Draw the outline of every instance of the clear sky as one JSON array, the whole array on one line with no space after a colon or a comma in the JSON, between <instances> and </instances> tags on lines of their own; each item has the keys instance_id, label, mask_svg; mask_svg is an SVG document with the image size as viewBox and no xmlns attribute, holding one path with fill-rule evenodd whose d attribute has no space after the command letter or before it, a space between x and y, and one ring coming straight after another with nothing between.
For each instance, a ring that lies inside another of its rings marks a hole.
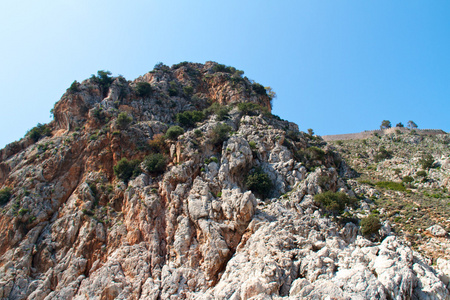
<instances>
[{"instance_id":1,"label":"clear sky","mask_svg":"<svg viewBox=\"0 0 450 300\"><path fill-rule=\"evenodd\" d=\"M181 61L203 62L211 60L244 70L246 76L266 86L271 86L279 97L274 102L274 114L298 124L302 131L312 128L319 135L349 133L378 128L382 120L387 119L393 123L415 121L420 128L439 128L450 132L450 0L418 1L413 0L341 1L332 0L326 1L263 1L259 0L235 1L178 1L124 1L114 0L46 1L24 0L20 1L3 1L0 5L0 149L6 144L19 139L36 124L49 122L52 107L74 80L82 81L100 70L107 70L131 80L153 69L155 63L162 62L170 66Z\"/></svg>"}]
</instances>

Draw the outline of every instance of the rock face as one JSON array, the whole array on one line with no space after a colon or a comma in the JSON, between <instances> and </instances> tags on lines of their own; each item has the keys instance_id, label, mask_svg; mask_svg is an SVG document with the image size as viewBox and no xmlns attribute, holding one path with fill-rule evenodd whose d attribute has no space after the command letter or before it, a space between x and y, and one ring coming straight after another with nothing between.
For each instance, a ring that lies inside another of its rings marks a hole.
<instances>
[{"instance_id":1,"label":"rock face","mask_svg":"<svg viewBox=\"0 0 450 300\"><path fill-rule=\"evenodd\" d=\"M170 68L161 64L153 71L131 82L122 78L94 77L79 84L75 83L54 107L55 120L46 126L50 132L33 138L29 136L3 149L0 158L0 179L3 203L0 219L0 299L319 299L327 297L345 299L449 299L447 265L445 260L439 262L444 271L436 272L424 259L388 230L388 224L382 227L385 238L375 242L360 235L358 226L342 217L328 217L314 200L314 195L327 191L339 192L354 196L351 186L339 174L351 174L350 169L321 139L299 132L297 126L270 114L270 99L261 85L252 83L233 68L210 62L203 64L181 63ZM155 171L149 168L148 156L153 153L161 153L168 163L164 171ZM205 115L193 122L183 121L178 113L204 110ZM184 132L176 138L162 135L177 122L184 127ZM125 157L127 164L129 173L121 172L118 167ZM125 112L133 121L121 122L119 116ZM254 173L258 183L250 186L249 179Z\"/></svg>"}]
</instances>

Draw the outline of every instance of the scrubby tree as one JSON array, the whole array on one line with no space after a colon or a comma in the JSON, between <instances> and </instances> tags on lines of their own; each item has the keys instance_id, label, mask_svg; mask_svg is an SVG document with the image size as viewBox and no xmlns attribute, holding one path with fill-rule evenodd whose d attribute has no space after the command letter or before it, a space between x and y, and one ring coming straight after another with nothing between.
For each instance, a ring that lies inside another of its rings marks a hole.
<instances>
[{"instance_id":1,"label":"scrubby tree","mask_svg":"<svg viewBox=\"0 0 450 300\"><path fill-rule=\"evenodd\" d=\"M179 135L183 134L184 132L183 128L179 127L181 126L171 126L167 131L165 137L168 139L172 140L176 140L177 139Z\"/></svg>"},{"instance_id":2,"label":"scrubby tree","mask_svg":"<svg viewBox=\"0 0 450 300\"><path fill-rule=\"evenodd\" d=\"M314 196L314 201L327 211L333 214L339 214L343 212L346 207L350 206L354 206L356 203L356 199L350 197L346 194L342 192L337 192L327 191L323 193Z\"/></svg>"},{"instance_id":3,"label":"scrubby tree","mask_svg":"<svg viewBox=\"0 0 450 300\"><path fill-rule=\"evenodd\" d=\"M141 170L139 166L141 161L137 160L132 160L130 161L126 158L122 158L113 168L114 173L117 177L118 178L126 183L131 179L135 177L141 173Z\"/></svg>"},{"instance_id":4,"label":"scrubby tree","mask_svg":"<svg viewBox=\"0 0 450 300\"><path fill-rule=\"evenodd\" d=\"M264 198L266 198L271 192L273 188L273 184L268 175L260 168L256 168L248 175L245 181L245 183L248 189Z\"/></svg>"},{"instance_id":5,"label":"scrubby tree","mask_svg":"<svg viewBox=\"0 0 450 300\"><path fill-rule=\"evenodd\" d=\"M309 135L312 136L314 135L314 132L312 128L308 128L310 129L307 129Z\"/></svg>"},{"instance_id":6,"label":"scrubby tree","mask_svg":"<svg viewBox=\"0 0 450 300\"><path fill-rule=\"evenodd\" d=\"M432 155L430 154L425 154L419 159L419 163L424 170L426 170L432 168L434 163L434 159Z\"/></svg>"},{"instance_id":7,"label":"scrubby tree","mask_svg":"<svg viewBox=\"0 0 450 300\"><path fill-rule=\"evenodd\" d=\"M417 124L411 120L409 120L407 124L407 127L410 129L414 129L418 128Z\"/></svg>"},{"instance_id":8,"label":"scrubby tree","mask_svg":"<svg viewBox=\"0 0 450 300\"><path fill-rule=\"evenodd\" d=\"M150 84L146 82L137 82L135 90L136 90L136 94L141 97L147 97L151 95L153 91L153 90Z\"/></svg>"},{"instance_id":9,"label":"scrubby tree","mask_svg":"<svg viewBox=\"0 0 450 300\"><path fill-rule=\"evenodd\" d=\"M392 127L391 122L388 120L383 120L380 126L380 129L387 129Z\"/></svg>"},{"instance_id":10,"label":"scrubby tree","mask_svg":"<svg viewBox=\"0 0 450 300\"><path fill-rule=\"evenodd\" d=\"M405 126L400 122L396 124L396 128L397 127L403 128Z\"/></svg>"},{"instance_id":11,"label":"scrubby tree","mask_svg":"<svg viewBox=\"0 0 450 300\"><path fill-rule=\"evenodd\" d=\"M0 190L0 205L3 205L7 203L10 199L12 195L11 192L11 188L7 187L6 187Z\"/></svg>"},{"instance_id":12,"label":"scrubby tree","mask_svg":"<svg viewBox=\"0 0 450 300\"><path fill-rule=\"evenodd\" d=\"M167 161L165 157L160 153L153 153L145 157L144 164L148 172L155 173L160 173L164 171L166 167L167 163Z\"/></svg>"},{"instance_id":13,"label":"scrubby tree","mask_svg":"<svg viewBox=\"0 0 450 300\"><path fill-rule=\"evenodd\" d=\"M213 144L217 146L223 143L228 137L228 135L232 128L226 124L222 123L218 123L213 129L210 135L211 140L212 144Z\"/></svg>"},{"instance_id":14,"label":"scrubby tree","mask_svg":"<svg viewBox=\"0 0 450 300\"><path fill-rule=\"evenodd\" d=\"M381 227L381 223L379 217L374 215L369 215L369 216L362 219L360 223L361 229L361 233L364 235L368 235L373 234L378 232L378 231Z\"/></svg>"},{"instance_id":15,"label":"scrubby tree","mask_svg":"<svg viewBox=\"0 0 450 300\"><path fill-rule=\"evenodd\" d=\"M121 112L118 116L116 121L118 126L122 129L126 129L132 121L133 120L132 117L128 116L127 113L123 112Z\"/></svg>"}]
</instances>

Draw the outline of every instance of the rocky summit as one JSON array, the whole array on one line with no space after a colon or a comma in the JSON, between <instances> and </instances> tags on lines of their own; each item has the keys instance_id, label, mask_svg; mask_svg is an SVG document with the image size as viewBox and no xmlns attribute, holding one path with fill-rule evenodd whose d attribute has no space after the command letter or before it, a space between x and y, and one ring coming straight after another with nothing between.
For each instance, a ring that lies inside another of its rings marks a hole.
<instances>
[{"instance_id":1,"label":"rocky summit","mask_svg":"<svg viewBox=\"0 0 450 300\"><path fill-rule=\"evenodd\" d=\"M416 173L427 158L405 150L399 143L417 146L426 138L408 134L374 137L363 145L352 141L328 143L311 133L299 132L298 126L270 113L274 91L244 77L242 71L213 62L202 64L184 62L170 67L160 63L150 72L132 81L103 71L80 83L74 82L53 109L54 121L32 128L21 140L10 144L0 151L0 299L358 299L450 299L448 243L448 185L448 134L432 137L442 140L425 172L426 181ZM414 229L412 225L419 216L424 224ZM426 206L430 200L441 204L435 207ZM441 249L429 250L437 245L443 245Z\"/></svg>"}]
</instances>

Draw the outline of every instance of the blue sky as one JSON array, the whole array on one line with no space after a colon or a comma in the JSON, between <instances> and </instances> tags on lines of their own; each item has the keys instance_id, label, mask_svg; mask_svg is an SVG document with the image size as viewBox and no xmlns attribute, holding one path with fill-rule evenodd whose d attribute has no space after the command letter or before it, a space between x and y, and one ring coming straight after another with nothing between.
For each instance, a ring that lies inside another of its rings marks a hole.
<instances>
[{"instance_id":1,"label":"blue sky","mask_svg":"<svg viewBox=\"0 0 450 300\"><path fill-rule=\"evenodd\" d=\"M279 97L274 102L274 114L298 124L302 131L312 128L319 135L349 133L378 128L382 120L387 119L394 124L414 120L420 128L439 128L450 132L448 117L450 106L450 1L298 1L102 1L4 1L0 6L0 102L1 106L0 129L0 147L20 138L37 123L46 123L51 120L49 111L74 80L82 81L99 70L107 70L131 80L151 70L156 63L161 62L170 65L183 61L203 62L212 60L244 70L246 76L266 86L271 86Z\"/></svg>"}]
</instances>

